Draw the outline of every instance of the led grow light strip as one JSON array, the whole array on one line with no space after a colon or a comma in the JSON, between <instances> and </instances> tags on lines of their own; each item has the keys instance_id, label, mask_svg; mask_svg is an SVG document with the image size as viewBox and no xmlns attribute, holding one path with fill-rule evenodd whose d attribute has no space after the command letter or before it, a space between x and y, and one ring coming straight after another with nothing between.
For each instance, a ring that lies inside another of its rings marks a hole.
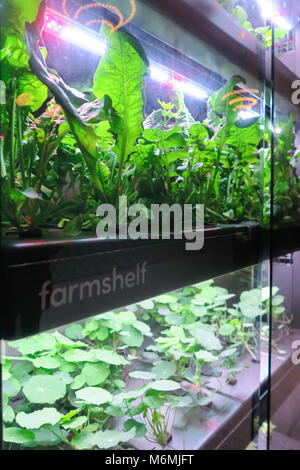
<instances>
[{"instance_id":1,"label":"led grow light strip","mask_svg":"<svg viewBox=\"0 0 300 470\"><path fill-rule=\"evenodd\" d=\"M290 30L292 26L290 24L285 18L281 16L279 12L274 11L274 7L273 2L272 0L258 0L258 4L261 10L261 11L263 17L268 19L272 19L275 25L282 29Z\"/></svg>"},{"instance_id":2,"label":"led grow light strip","mask_svg":"<svg viewBox=\"0 0 300 470\"><path fill-rule=\"evenodd\" d=\"M176 90L199 99L204 99L208 97L207 93L195 83L189 80L185 76L180 76L180 81L174 77L174 73L167 69L154 63L151 63L150 68L150 75L152 79L158 82L168 84ZM180 75L176 74L178 77Z\"/></svg>"},{"instance_id":3,"label":"led grow light strip","mask_svg":"<svg viewBox=\"0 0 300 470\"><path fill-rule=\"evenodd\" d=\"M106 48L106 44L104 38L102 39L99 35L85 29L85 28L63 18L57 20L51 11L46 18L45 25L45 29L47 32L59 37L69 43L86 50L96 55L101 56L105 54ZM188 79L183 75L175 74L170 70L157 64L152 62L150 66L150 75L152 79L158 82L169 85L176 90L180 91L185 94L200 99L204 99L208 97L207 93L195 83Z\"/></svg>"},{"instance_id":4,"label":"led grow light strip","mask_svg":"<svg viewBox=\"0 0 300 470\"><path fill-rule=\"evenodd\" d=\"M91 35L80 28L76 28L72 27L61 28L60 37L66 41L86 50L92 53L100 56L104 54L106 49L106 45L104 40L99 39L93 35Z\"/></svg>"}]
</instances>

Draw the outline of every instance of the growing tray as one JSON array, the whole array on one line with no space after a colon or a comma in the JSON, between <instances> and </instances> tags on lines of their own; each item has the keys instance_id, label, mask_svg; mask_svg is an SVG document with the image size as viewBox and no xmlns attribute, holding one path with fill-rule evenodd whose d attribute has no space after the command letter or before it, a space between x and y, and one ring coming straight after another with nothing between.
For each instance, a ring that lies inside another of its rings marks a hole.
<instances>
[{"instance_id":1,"label":"growing tray","mask_svg":"<svg viewBox=\"0 0 300 470\"><path fill-rule=\"evenodd\" d=\"M233 385L222 384L221 390L212 394L213 407L197 407L177 409L175 417L171 413L168 430L172 436L172 440L165 450L244 450L258 433L259 427L267 418L268 394L269 354L267 345L262 345L258 362L253 362L248 354L243 355L239 360L246 366L245 370L237 374L237 383ZM271 362L271 371L272 415L282 402L295 388L299 384L300 376L300 367L292 364L291 355L295 351L291 348L293 341L300 339L300 330L292 329L289 335L282 338L278 345L286 353L278 354L273 350ZM139 450L153 450L153 444L144 439L143 440L134 438L130 443ZM220 388L220 380L214 378L210 380L204 377L207 382L206 386L216 389ZM259 450L266 450L267 444L266 440L261 437ZM159 445L154 447L162 451Z\"/></svg>"},{"instance_id":2,"label":"growing tray","mask_svg":"<svg viewBox=\"0 0 300 470\"><path fill-rule=\"evenodd\" d=\"M23 240L10 236L2 242L2 298L5 305L1 312L1 338L12 340L28 336L143 300L170 291L247 267L269 258L270 254L270 240L274 257L300 249L300 226L286 227L274 231L271 238L270 232L252 224L235 225L205 229L204 238L204 247L198 251L185 251L185 240L102 240L89 236L73 239L62 238Z\"/></svg>"}]
</instances>

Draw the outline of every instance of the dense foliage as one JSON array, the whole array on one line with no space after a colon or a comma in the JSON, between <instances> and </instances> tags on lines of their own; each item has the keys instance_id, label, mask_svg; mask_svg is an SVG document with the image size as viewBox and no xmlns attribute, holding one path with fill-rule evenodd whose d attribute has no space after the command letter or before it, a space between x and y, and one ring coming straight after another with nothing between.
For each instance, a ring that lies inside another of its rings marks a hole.
<instances>
[{"instance_id":1,"label":"dense foliage","mask_svg":"<svg viewBox=\"0 0 300 470\"><path fill-rule=\"evenodd\" d=\"M81 323L74 323L61 332L55 331L8 343L11 352L2 359L4 439L8 448L42 448L54 446L60 449L95 449L145 447L145 439L157 446L166 447L177 427L172 425L177 412L214 409L218 394L227 384L235 385L240 371L244 370L249 356L256 360L259 354L260 343L268 343L269 288L243 291L238 299L226 289L214 285L213 281L207 281L170 294L161 295L128 307L122 311L108 312ZM283 305L284 297L278 294L278 288L273 288L273 310L274 320L273 345L280 354L285 353L276 346L288 324ZM258 326L264 318L263 327Z\"/></svg>"},{"instance_id":2,"label":"dense foliage","mask_svg":"<svg viewBox=\"0 0 300 470\"><path fill-rule=\"evenodd\" d=\"M78 235L83 227L94 229L98 221L96 210L100 203L109 202L118 207L119 195L126 195L130 204L140 202L148 207L153 203L205 204L205 223L223 223L252 220L268 225L270 213L271 157L271 131L267 122L262 122L259 113L249 118L242 118L230 103L229 93L246 84L243 77L235 76L222 88L207 100L207 118L202 122L195 121L185 105L183 96L179 93L173 104L158 100L158 109L146 117L144 113L144 81L149 71L149 64L141 45L132 36L121 30L111 34L105 25L101 31L107 42L107 49L96 71L91 99L66 85L56 72L48 69L46 63L47 51L38 46L46 3L39 0L24 2L4 0L2 5L3 31L1 38L1 73L7 91L6 104L1 106L1 173L2 223L5 231L13 229L64 227L66 235ZM297 219L299 203L299 179L296 173L297 154L294 145L295 137L294 130L295 114L288 119L284 118L276 135L275 174L275 215L279 221Z\"/></svg>"}]
</instances>

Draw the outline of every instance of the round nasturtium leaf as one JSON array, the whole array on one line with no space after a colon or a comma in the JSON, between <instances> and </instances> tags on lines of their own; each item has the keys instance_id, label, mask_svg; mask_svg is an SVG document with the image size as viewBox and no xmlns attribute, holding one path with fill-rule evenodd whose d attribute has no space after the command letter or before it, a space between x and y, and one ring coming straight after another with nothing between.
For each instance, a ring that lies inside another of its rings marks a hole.
<instances>
[{"instance_id":1,"label":"round nasturtium leaf","mask_svg":"<svg viewBox=\"0 0 300 470\"><path fill-rule=\"evenodd\" d=\"M24 355L33 354L44 351L53 349L56 343L56 339L52 335L48 333L41 333L43 334L33 336L27 339L19 340L18 344L15 347ZM13 348L14 346L12 342L11 344Z\"/></svg>"},{"instance_id":2,"label":"round nasturtium leaf","mask_svg":"<svg viewBox=\"0 0 300 470\"><path fill-rule=\"evenodd\" d=\"M120 331L120 335L122 338L123 342L127 345L131 347L139 347L142 345L143 341L143 334L137 329L132 326L125 326L127 327L123 327L121 333Z\"/></svg>"},{"instance_id":3,"label":"round nasturtium leaf","mask_svg":"<svg viewBox=\"0 0 300 470\"><path fill-rule=\"evenodd\" d=\"M153 337L150 326L145 323L138 320L135 320L132 325L132 326L138 330L144 335L149 337Z\"/></svg>"},{"instance_id":4,"label":"round nasturtium leaf","mask_svg":"<svg viewBox=\"0 0 300 470\"><path fill-rule=\"evenodd\" d=\"M14 411L12 407L6 404L6 405L3 406L3 421L8 423L13 422L15 416Z\"/></svg>"},{"instance_id":5,"label":"round nasturtium leaf","mask_svg":"<svg viewBox=\"0 0 300 470\"><path fill-rule=\"evenodd\" d=\"M145 380L152 380L155 376L154 374L149 372L143 371L132 371L134 372L130 372L129 375L131 378Z\"/></svg>"},{"instance_id":6,"label":"round nasturtium leaf","mask_svg":"<svg viewBox=\"0 0 300 470\"><path fill-rule=\"evenodd\" d=\"M133 312L129 311L124 311L117 314L117 319L121 324L125 326L125 325L129 326L130 325L136 320L136 316Z\"/></svg>"},{"instance_id":7,"label":"round nasturtium leaf","mask_svg":"<svg viewBox=\"0 0 300 470\"><path fill-rule=\"evenodd\" d=\"M33 441L35 437L34 433L28 430L19 428L17 427L12 427L4 429L3 436L3 440L6 442L10 442L19 444L23 444L29 441Z\"/></svg>"},{"instance_id":8,"label":"round nasturtium leaf","mask_svg":"<svg viewBox=\"0 0 300 470\"><path fill-rule=\"evenodd\" d=\"M102 388L98 387L86 387L76 392L76 397L81 400L85 401L87 403L96 405L100 405L104 403L111 402L112 400L112 395L107 391Z\"/></svg>"},{"instance_id":9,"label":"round nasturtium leaf","mask_svg":"<svg viewBox=\"0 0 300 470\"><path fill-rule=\"evenodd\" d=\"M16 396L19 392L21 388L21 384L20 383L16 378L12 376L9 380L4 380L2 386L2 393L6 394L8 396L12 396L10 397Z\"/></svg>"},{"instance_id":10,"label":"round nasturtium leaf","mask_svg":"<svg viewBox=\"0 0 300 470\"><path fill-rule=\"evenodd\" d=\"M56 359L54 357L48 356L44 356L33 360L33 362L34 366L38 368L51 369L55 369L59 367L60 366L60 362Z\"/></svg>"},{"instance_id":11,"label":"round nasturtium leaf","mask_svg":"<svg viewBox=\"0 0 300 470\"><path fill-rule=\"evenodd\" d=\"M79 349L69 349L63 354L63 358L68 362L97 362L97 360L94 355L93 351L86 351Z\"/></svg>"},{"instance_id":12,"label":"round nasturtium leaf","mask_svg":"<svg viewBox=\"0 0 300 470\"><path fill-rule=\"evenodd\" d=\"M94 438L94 443L101 449L108 449L116 446L121 442L125 442L133 438L136 434L136 430L137 429L133 428L127 432L123 432L116 429L116 430L99 431L95 433Z\"/></svg>"},{"instance_id":13,"label":"round nasturtium leaf","mask_svg":"<svg viewBox=\"0 0 300 470\"><path fill-rule=\"evenodd\" d=\"M156 379L168 379L173 375L174 375L176 371L176 367L174 363L166 361L161 361L157 363L156 363L154 367L152 368L152 372Z\"/></svg>"},{"instance_id":14,"label":"round nasturtium leaf","mask_svg":"<svg viewBox=\"0 0 300 470\"><path fill-rule=\"evenodd\" d=\"M106 364L86 364L83 369L83 370L82 374L85 376L85 380L88 386L93 386L98 385L104 382L110 374L110 369L108 365Z\"/></svg>"},{"instance_id":15,"label":"round nasturtium leaf","mask_svg":"<svg viewBox=\"0 0 300 470\"><path fill-rule=\"evenodd\" d=\"M94 442L94 434L90 431L86 429L83 430L83 431L77 434L73 437L71 442L72 446L76 447L76 449L81 450L86 450L90 449L95 445Z\"/></svg>"},{"instance_id":16,"label":"round nasturtium leaf","mask_svg":"<svg viewBox=\"0 0 300 470\"><path fill-rule=\"evenodd\" d=\"M86 378L84 374L82 373L78 375L74 378L73 384L72 382L71 387L72 390L77 390L83 387L84 386L86 382Z\"/></svg>"},{"instance_id":17,"label":"round nasturtium leaf","mask_svg":"<svg viewBox=\"0 0 300 470\"><path fill-rule=\"evenodd\" d=\"M219 332L220 335L225 336L229 336L233 333L235 329L232 325L228 324L223 324L220 329Z\"/></svg>"},{"instance_id":18,"label":"round nasturtium leaf","mask_svg":"<svg viewBox=\"0 0 300 470\"><path fill-rule=\"evenodd\" d=\"M35 411L31 413L26 413L22 412L18 413L16 417L16 421L22 428L31 429L37 429L45 424L49 424L54 425L61 419L63 415L54 408L44 408L41 410Z\"/></svg>"},{"instance_id":19,"label":"round nasturtium leaf","mask_svg":"<svg viewBox=\"0 0 300 470\"><path fill-rule=\"evenodd\" d=\"M138 303L137 305L146 310L152 310L150 309L154 308L154 304L153 300L149 300L151 299L147 300L146 300Z\"/></svg>"},{"instance_id":20,"label":"round nasturtium leaf","mask_svg":"<svg viewBox=\"0 0 300 470\"><path fill-rule=\"evenodd\" d=\"M65 332L66 336L72 340L82 339L83 337L82 332L83 328L81 324L77 324L75 323L66 328Z\"/></svg>"},{"instance_id":21,"label":"round nasturtium leaf","mask_svg":"<svg viewBox=\"0 0 300 470\"><path fill-rule=\"evenodd\" d=\"M201 350L195 353L195 355L197 360L202 361L206 363L210 363L215 362L219 359L217 358L219 357L215 356L209 352L204 350Z\"/></svg>"},{"instance_id":22,"label":"round nasturtium leaf","mask_svg":"<svg viewBox=\"0 0 300 470\"><path fill-rule=\"evenodd\" d=\"M174 303L174 299L176 302L176 298L172 297L173 296L162 294L164 295L157 296L155 299L155 301L159 303L166 304Z\"/></svg>"},{"instance_id":23,"label":"round nasturtium leaf","mask_svg":"<svg viewBox=\"0 0 300 470\"><path fill-rule=\"evenodd\" d=\"M65 423L61 426L65 429L75 429L81 426L87 422L87 417L85 416L79 416L74 419L64 422Z\"/></svg>"},{"instance_id":24,"label":"round nasturtium leaf","mask_svg":"<svg viewBox=\"0 0 300 470\"><path fill-rule=\"evenodd\" d=\"M35 437L34 442L35 446L50 447L55 446L65 439L67 436L67 432L61 428L58 423L50 428L45 425L38 429L32 430ZM32 442L28 444L31 447L33 443Z\"/></svg>"},{"instance_id":25,"label":"round nasturtium leaf","mask_svg":"<svg viewBox=\"0 0 300 470\"><path fill-rule=\"evenodd\" d=\"M112 404L113 406L117 406L121 405L124 400L128 401L129 402L139 397L145 393L149 386L149 384L147 384L135 390L119 393L120 394L114 396Z\"/></svg>"},{"instance_id":26,"label":"round nasturtium leaf","mask_svg":"<svg viewBox=\"0 0 300 470\"><path fill-rule=\"evenodd\" d=\"M164 391L171 391L176 390L180 388L180 386L177 382L170 380L159 380L152 383L151 384L151 389L155 390Z\"/></svg>"},{"instance_id":27,"label":"round nasturtium leaf","mask_svg":"<svg viewBox=\"0 0 300 470\"><path fill-rule=\"evenodd\" d=\"M113 351L111 351L103 348L101 349L95 349L94 353L98 360L99 361L115 365L126 365L130 363L123 357L124 356L119 355Z\"/></svg>"},{"instance_id":28,"label":"round nasturtium leaf","mask_svg":"<svg viewBox=\"0 0 300 470\"><path fill-rule=\"evenodd\" d=\"M4 365L3 367L2 365L2 380L4 381L9 380L12 376L12 375L9 370L9 367L8 367Z\"/></svg>"},{"instance_id":29,"label":"round nasturtium leaf","mask_svg":"<svg viewBox=\"0 0 300 470\"><path fill-rule=\"evenodd\" d=\"M221 350L222 346L218 338L216 338L214 334L210 333L209 331L205 331L199 328L195 330L195 331L191 330L191 334L197 339L202 347L209 350Z\"/></svg>"},{"instance_id":30,"label":"round nasturtium leaf","mask_svg":"<svg viewBox=\"0 0 300 470\"><path fill-rule=\"evenodd\" d=\"M129 431L135 427L136 437L139 437L137 438L143 437L147 434L147 430L146 425L133 419L129 419L125 422L124 423L124 427L125 431Z\"/></svg>"},{"instance_id":31,"label":"round nasturtium leaf","mask_svg":"<svg viewBox=\"0 0 300 470\"><path fill-rule=\"evenodd\" d=\"M150 407L150 408L157 409L161 408L164 404L164 400L162 397L160 392L156 390L148 390L145 395L144 401L146 405Z\"/></svg>"},{"instance_id":32,"label":"round nasturtium leaf","mask_svg":"<svg viewBox=\"0 0 300 470\"><path fill-rule=\"evenodd\" d=\"M46 403L53 404L57 400L65 396L66 392L66 386L64 382L58 377L49 375L35 375L24 385L23 390L24 394L29 401L33 403Z\"/></svg>"}]
</instances>

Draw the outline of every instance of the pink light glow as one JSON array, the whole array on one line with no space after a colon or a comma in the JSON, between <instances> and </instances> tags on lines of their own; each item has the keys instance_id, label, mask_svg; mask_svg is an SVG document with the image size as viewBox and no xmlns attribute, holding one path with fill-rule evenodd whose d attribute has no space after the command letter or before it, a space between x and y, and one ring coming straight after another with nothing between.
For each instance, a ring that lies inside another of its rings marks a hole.
<instances>
[{"instance_id":1,"label":"pink light glow","mask_svg":"<svg viewBox=\"0 0 300 470\"><path fill-rule=\"evenodd\" d=\"M45 30L46 30L55 34L60 33L63 28L63 25L61 24L56 20L55 19L48 16L46 16L45 26Z\"/></svg>"}]
</instances>

